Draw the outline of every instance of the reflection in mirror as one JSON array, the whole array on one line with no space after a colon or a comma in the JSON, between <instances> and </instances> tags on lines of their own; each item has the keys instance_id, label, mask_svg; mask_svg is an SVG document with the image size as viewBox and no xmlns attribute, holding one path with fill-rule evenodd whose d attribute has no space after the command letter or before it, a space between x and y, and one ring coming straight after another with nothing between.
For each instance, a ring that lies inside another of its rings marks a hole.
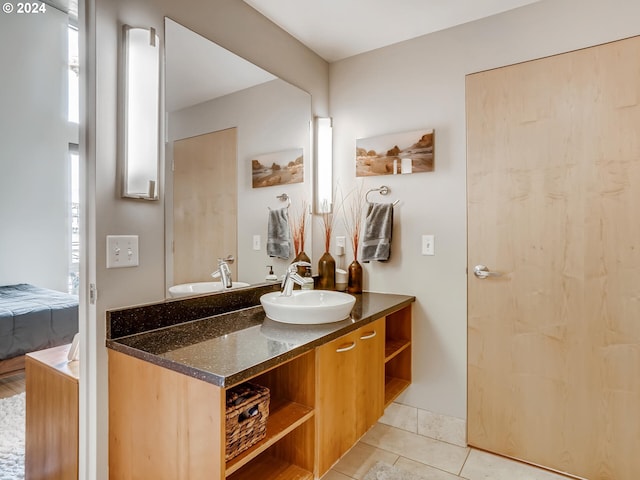
<instances>
[{"instance_id":1,"label":"reflection in mirror","mask_svg":"<svg viewBox=\"0 0 640 480\"><path fill-rule=\"evenodd\" d=\"M328 117L315 117L315 146L316 174L315 197L315 211L320 214L332 212L333 208L333 169L332 146L332 119Z\"/></svg>"},{"instance_id":2,"label":"reflection in mirror","mask_svg":"<svg viewBox=\"0 0 640 480\"><path fill-rule=\"evenodd\" d=\"M213 281L210 275L218 269L218 260L231 255L236 260L228 265L234 282L263 283L268 272L267 265L272 265L277 276L281 275L293 258L285 259L270 258L266 253L268 209L283 207L278 197L285 192L291 200L290 217L294 216L304 203L311 204L311 155L310 146L311 96L166 17L165 21L166 163L165 181L167 290L174 285ZM304 175L302 182L281 184L260 188L252 187L253 159L291 150L301 150ZM311 236L309 220L307 235L309 246Z\"/></svg>"}]
</instances>

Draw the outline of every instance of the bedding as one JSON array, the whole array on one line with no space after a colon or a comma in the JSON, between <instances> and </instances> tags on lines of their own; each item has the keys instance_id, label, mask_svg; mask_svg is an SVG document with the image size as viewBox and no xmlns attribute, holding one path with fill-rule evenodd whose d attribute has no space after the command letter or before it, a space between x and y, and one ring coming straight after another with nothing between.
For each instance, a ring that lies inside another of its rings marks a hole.
<instances>
[{"instance_id":1,"label":"bedding","mask_svg":"<svg viewBox=\"0 0 640 480\"><path fill-rule=\"evenodd\" d=\"M4 360L22 355L34 351L70 343L78 329L78 297L68 294L27 284L0 286L0 360Z\"/></svg>"}]
</instances>

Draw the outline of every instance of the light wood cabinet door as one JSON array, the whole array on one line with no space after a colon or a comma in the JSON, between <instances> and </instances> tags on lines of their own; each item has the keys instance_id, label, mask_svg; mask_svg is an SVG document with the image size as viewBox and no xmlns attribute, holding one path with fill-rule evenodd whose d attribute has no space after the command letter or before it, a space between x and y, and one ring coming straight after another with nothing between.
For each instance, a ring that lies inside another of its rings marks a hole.
<instances>
[{"instance_id":1,"label":"light wood cabinet door","mask_svg":"<svg viewBox=\"0 0 640 480\"><path fill-rule=\"evenodd\" d=\"M356 442L382 415L384 406L384 318L383 318L322 346L317 349L317 376L318 382L316 390L318 397L316 414L318 435L317 462L319 474L323 474L345 453L353 446Z\"/></svg>"},{"instance_id":2,"label":"light wood cabinet door","mask_svg":"<svg viewBox=\"0 0 640 480\"><path fill-rule=\"evenodd\" d=\"M368 429L372 427L383 414L384 410L384 380L385 376L384 365L385 327L385 319L382 318L358 330L356 384L356 437L359 438L366 433Z\"/></svg>"},{"instance_id":3,"label":"light wood cabinet door","mask_svg":"<svg viewBox=\"0 0 640 480\"><path fill-rule=\"evenodd\" d=\"M356 414L355 391L357 353L356 349L360 331L354 331L320 347L316 351L317 366L316 370L317 380L316 423L318 443L316 449L318 457L316 463L320 477L355 443L357 438L356 429Z\"/></svg>"}]
</instances>

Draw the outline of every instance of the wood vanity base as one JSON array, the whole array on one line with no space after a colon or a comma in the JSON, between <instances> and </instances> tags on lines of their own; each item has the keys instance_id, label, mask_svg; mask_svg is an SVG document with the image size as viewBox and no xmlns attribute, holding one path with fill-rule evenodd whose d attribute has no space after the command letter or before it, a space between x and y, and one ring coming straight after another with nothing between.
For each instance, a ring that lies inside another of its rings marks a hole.
<instances>
[{"instance_id":1,"label":"wood vanity base","mask_svg":"<svg viewBox=\"0 0 640 480\"><path fill-rule=\"evenodd\" d=\"M109 452L110 478L114 480L149 478L156 480L256 480L308 480L320 478L383 414L384 407L400 394L411 382L411 306L407 306L345 335L251 377L250 381L268 387L271 394L266 438L225 463L225 389L233 386L220 387L109 348Z\"/></svg>"}]
</instances>

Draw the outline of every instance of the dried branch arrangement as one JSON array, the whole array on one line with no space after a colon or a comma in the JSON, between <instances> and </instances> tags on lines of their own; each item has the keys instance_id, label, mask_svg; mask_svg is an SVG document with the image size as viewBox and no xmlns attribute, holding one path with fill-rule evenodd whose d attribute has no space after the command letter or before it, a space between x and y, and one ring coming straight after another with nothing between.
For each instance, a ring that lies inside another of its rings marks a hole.
<instances>
[{"instance_id":1,"label":"dried branch arrangement","mask_svg":"<svg viewBox=\"0 0 640 480\"><path fill-rule=\"evenodd\" d=\"M308 203L303 199L301 211L296 211L292 217L291 224L291 230L294 249L296 257L302 252L303 252L305 247L306 223Z\"/></svg>"},{"instance_id":2,"label":"dried branch arrangement","mask_svg":"<svg viewBox=\"0 0 640 480\"><path fill-rule=\"evenodd\" d=\"M365 195L363 183L361 183L349 193L342 201L342 205L345 229L349 237L355 260L357 261L358 257L359 245L362 232L363 221L363 217L365 206Z\"/></svg>"},{"instance_id":3,"label":"dried branch arrangement","mask_svg":"<svg viewBox=\"0 0 640 480\"><path fill-rule=\"evenodd\" d=\"M332 211L326 212L321 213L320 216L323 228L325 243L325 252L330 252L331 239L333 230L334 222L334 216Z\"/></svg>"}]
</instances>

